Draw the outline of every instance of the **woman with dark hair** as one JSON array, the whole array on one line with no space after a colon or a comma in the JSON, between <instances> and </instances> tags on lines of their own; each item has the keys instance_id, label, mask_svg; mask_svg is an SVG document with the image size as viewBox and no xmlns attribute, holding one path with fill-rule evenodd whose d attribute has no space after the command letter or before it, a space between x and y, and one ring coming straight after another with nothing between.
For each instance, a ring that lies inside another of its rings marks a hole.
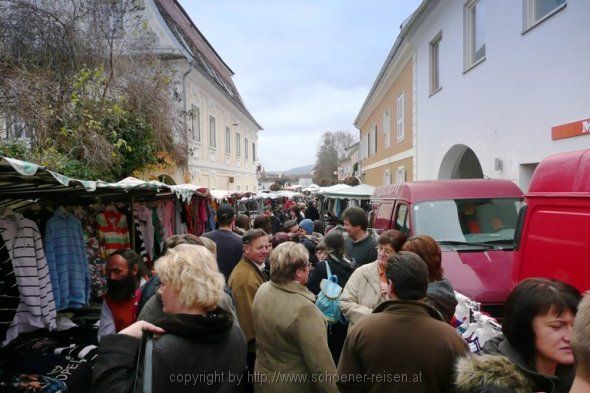
<instances>
[{"instance_id":1,"label":"woman with dark hair","mask_svg":"<svg viewBox=\"0 0 590 393\"><path fill-rule=\"evenodd\" d=\"M387 300L388 286L388 282L385 273L386 266L390 257L400 251L407 238L405 234L396 230L387 230L382 233L377 242L377 260L373 262L362 265L355 270L349 280L342 293L341 300L341 310L349 320L351 326L357 322L363 316L371 313L376 306L383 301Z\"/></svg>"},{"instance_id":2,"label":"woman with dark hair","mask_svg":"<svg viewBox=\"0 0 590 393\"><path fill-rule=\"evenodd\" d=\"M441 250L439 245L432 237L425 235L421 235L408 239L401 250L415 252L427 264L429 275L428 279L429 281L425 302L431 305L439 311L443 317L445 321L449 323L454 315L457 304L453 287L448 279L443 276L444 271L441 265Z\"/></svg>"},{"instance_id":3,"label":"woman with dark hair","mask_svg":"<svg viewBox=\"0 0 590 393\"><path fill-rule=\"evenodd\" d=\"M324 244L329 257L325 260L317 263L310 273L307 285L308 289L317 296L321 292L320 284L322 280L327 278L327 268L329 267L331 274L337 277L337 284L344 288L352 273L352 264L344 257L345 247L345 241L341 232L333 231L324 237ZM328 344L335 364L339 364L338 363L348 328L348 323L344 323L338 322L328 327Z\"/></svg>"},{"instance_id":4,"label":"woman with dark hair","mask_svg":"<svg viewBox=\"0 0 590 393\"><path fill-rule=\"evenodd\" d=\"M570 342L574 319L581 296L577 289L561 281L542 278L528 278L518 284L509 295L505 308L503 325L502 329L504 336L488 341L484 346L484 355L465 358L458 362L456 384L458 391L463 393L500 392L542 392L559 393L568 391L574 378L574 359Z\"/></svg>"}]
</instances>

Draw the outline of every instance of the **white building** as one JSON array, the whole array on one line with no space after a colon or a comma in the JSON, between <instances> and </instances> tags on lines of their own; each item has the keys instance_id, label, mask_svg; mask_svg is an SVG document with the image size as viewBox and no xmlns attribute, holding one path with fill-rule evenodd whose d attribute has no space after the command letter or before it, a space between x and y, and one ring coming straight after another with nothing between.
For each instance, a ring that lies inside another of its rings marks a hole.
<instances>
[{"instance_id":1,"label":"white building","mask_svg":"<svg viewBox=\"0 0 590 393\"><path fill-rule=\"evenodd\" d=\"M415 74L412 89L415 95L413 107L415 146L414 180L477 177L505 178L515 180L526 192L533 171L539 161L551 154L590 147L590 88L590 35L588 28L590 0L425 0L403 26L400 34L366 102L370 102L381 81L381 75L394 66L398 58L413 56Z\"/></svg>"},{"instance_id":2,"label":"white building","mask_svg":"<svg viewBox=\"0 0 590 393\"><path fill-rule=\"evenodd\" d=\"M338 167L338 181L344 180L348 177L354 176L358 176L359 154L359 142L357 142L346 148L346 152L344 158L339 162Z\"/></svg>"},{"instance_id":3,"label":"white building","mask_svg":"<svg viewBox=\"0 0 590 393\"><path fill-rule=\"evenodd\" d=\"M256 191L258 187L257 174L257 134L262 128L246 108L232 79L233 72L198 29L177 0L145 0L145 12L150 27L157 36L156 50L171 60L179 77L179 84L182 89L184 109L193 115L186 118L186 126L189 132L189 174L176 173L173 177L176 182L188 182L208 187L240 191Z\"/></svg>"}]
</instances>

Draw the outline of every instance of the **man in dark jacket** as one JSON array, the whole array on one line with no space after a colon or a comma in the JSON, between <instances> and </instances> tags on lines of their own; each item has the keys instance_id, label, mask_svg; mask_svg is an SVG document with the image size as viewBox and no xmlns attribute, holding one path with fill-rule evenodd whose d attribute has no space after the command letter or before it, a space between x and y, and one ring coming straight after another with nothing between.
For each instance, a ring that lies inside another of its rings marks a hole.
<instances>
[{"instance_id":1,"label":"man in dark jacket","mask_svg":"<svg viewBox=\"0 0 590 393\"><path fill-rule=\"evenodd\" d=\"M345 229L348 235L345 240L346 254L347 258L351 260L355 268L377 260L377 241L367 232L368 222L366 215L363 209L358 207L351 207L345 210L342 217Z\"/></svg>"},{"instance_id":2,"label":"man in dark jacket","mask_svg":"<svg viewBox=\"0 0 590 393\"><path fill-rule=\"evenodd\" d=\"M203 236L212 240L217 244L217 260L220 270L224 275L227 280L234 268L240 260L242 256L242 241L239 235L233 232L235 224L235 213L234 208L229 205L220 205L217 211L217 218L219 229L214 231L205 233Z\"/></svg>"},{"instance_id":3,"label":"man in dark jacket","mask_svg":"<svg viewBox=\"0 0 590 393\"><path fill-rule=\"evenodd\" d=\"M467 353L467 345L455 330L442 320L440 313L420 300L425 297L428 283L428 272L426 264L414 253L402 251L390 257L386 271L386 276L389 282L389 300L382 303L371 314L364 317L352 327L346 339L338 367L338 373L341 379L338 385L341 392L377 392L381 391L396 392L418 392L431 393L452 391L455 360ZM349 378L352 374L361 378Z\"/></svg>"}]
</instances>

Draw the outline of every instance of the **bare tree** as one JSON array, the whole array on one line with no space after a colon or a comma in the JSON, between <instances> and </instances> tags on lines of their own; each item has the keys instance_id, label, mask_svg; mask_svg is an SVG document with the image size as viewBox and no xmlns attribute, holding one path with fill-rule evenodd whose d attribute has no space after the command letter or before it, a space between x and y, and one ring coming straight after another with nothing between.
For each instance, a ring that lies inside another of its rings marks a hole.
<instances>
[{"instance_id":1,"label":"bare tree","mask_svg":"<svg viewBox=\"0 0 590 393\"><path fill-rule=\"evenodd\" d=\"M317 154L314 176L314 182L319 185L323 178L327 181L336 179L337 177L336 173L338 166L338 162L343 159L346 153L346 149L355 142L355 136L349 131L340 131L328 131L323 134Z\"/></svg>"}]
</instances>

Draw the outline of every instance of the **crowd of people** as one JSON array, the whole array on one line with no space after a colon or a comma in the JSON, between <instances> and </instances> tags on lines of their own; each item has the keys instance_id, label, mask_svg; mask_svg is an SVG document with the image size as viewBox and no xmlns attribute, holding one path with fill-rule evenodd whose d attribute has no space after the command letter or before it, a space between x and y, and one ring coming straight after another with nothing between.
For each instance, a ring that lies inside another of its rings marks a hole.
<instances>
[{"instance_id":1,"label":"crowd of people","mask_svg":"<svg viewBox=\"0 0 590 393\"><path fill-rule=\"evenodd\" d=\"M278 213L269 207L252 221L237 214L231 206L221 205L217 211L218 229L198 237L189 234L170 237L164 243L164 255L155 262L155 271L150 273L132 250L118 250L107 261L108 291L104 298L99 331L100 345L93 366L92 391L145 391L145 375L153 375L147 384L152 391L255 392L449 392L472 393L497 392L590 392L590 295L583 300L578 290L562 281L539 278L525 279L514 288L506 302L502 327L503 334L485 343L482 355L470 354L468 345L451 324L457 303L452 284L444 275L440 248L433 238L423 235L410 238L398 230L386 230L377 239L369 234L366 212L356 206L343 211L343 230L324 231L313 201L304 210L295 204ZM154 335L152 356L145 362L144 340L147 335Z\"/></svg>"}]
</instances>

